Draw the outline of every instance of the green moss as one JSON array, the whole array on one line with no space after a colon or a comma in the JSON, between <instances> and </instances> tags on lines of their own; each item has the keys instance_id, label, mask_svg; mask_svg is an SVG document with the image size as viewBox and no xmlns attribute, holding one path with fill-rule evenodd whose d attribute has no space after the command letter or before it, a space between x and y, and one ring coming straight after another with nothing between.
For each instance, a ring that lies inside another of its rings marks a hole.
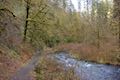
<instances>
[{"instance_id":1,"label":"green moss","mask_svg":"<svg viewBox=\"0 0 120 80\"><path fill-rule=\"evenodd\" d=\"M20 56L17 52L13 50L9 50L9 54L8 54L11 58L15 58L16 59L20 58Z\"/></svg>"}]
</instances>

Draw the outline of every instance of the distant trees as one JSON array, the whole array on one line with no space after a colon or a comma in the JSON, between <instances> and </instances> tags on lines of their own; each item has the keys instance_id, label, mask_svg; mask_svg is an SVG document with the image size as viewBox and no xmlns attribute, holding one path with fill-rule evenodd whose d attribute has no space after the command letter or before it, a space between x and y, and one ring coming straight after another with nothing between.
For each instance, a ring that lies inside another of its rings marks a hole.
<instances>
[{"instance_id":1,"label":"distant trees","mask_svg":"<svg viewBox=\"0 0 120 80\"><path fill-rule=\"evenodd\" d=\"M120 0L113 0L114 4L114 8L113 15L116 25L117 23L118 29L118 33L117 31L118 37L119 49L120 47Z\"/></svg>"},{"instance_id":2,"label":"distant trees","mask_svg":"<svg viewBox=\"0 0 120 80\"><path fill-rule=\"evenodd\" d=\"M48 46L50 47L55 45L61 42L67 41L71 41L72 37L68 32L69 31L71 31L71 27L72 29L75 24L76 26L75 21L78 20L76 14L75 15L75 10L71 0L67 1L69 0L59 0L61 1L55 0L49 0L43 1L45 0L40 0L35 2L31 0L31 4L28 12L29 12L26 21L27 19L27 24L24 29L24 40L29 41L34 45L37 46L41 47L44 46ZM69 35L69 37L67 36ZM71 39L70 37L71 36Z\"/></svg>"},{"instance_id":3,"label":"distant trees","mask_svg":"<svg viewBox=\"0 0 120 80\"><path fill-rule=\"evenodd\" d=\"M119 6L119 0L114 0L114 7L113 5L110 1L106 0L78 0L78 5L79 11L76 11L76 10L72 2L72 0L24 0L23 2L19 1L14 3L19 3L20 7L18 7L11 5L10 8L6 6L4 7L9 10L16 19L21 19L19 20L21 25L21 27L19 27L23 36L23 41L27 41L31 43L36 46L41 47L42 45L51 47L56 45L59 43L74 42L78 42L89 44L93 44L97 46L99 49L103 44L109 42L106 40L112 39L113 35L112 36L113 27L111 26L112 16L112 8L114 9L113 12L113 16L116 23L117 21L118 26L117 30L119 30L119 31L115 31L116 34L119 35L119 42L120 44L120 24L119 11L120 13ZM4 3L6 5L11 2L8 1L7 3ZM0 7L1 10L4 9L2 8L3 4ZM21 13L20 11L21 9ZM1 30L0 32L1 34Z\"/></svg>"},{"instance_id":4,"label":"distant trees","mask_svg":"<svg viewBox=\"0 0 120 80\"><path fill-rule=\"evenodd\" d=\"M102 33L104 33L104 30L102 29L107 29L107 26L106 26L108 18L107 19L108 14L108 10L109 10L107 3L108 2L106 2L100 1L102 2L97 2L96 5L96 13L97 27L97 37L98 41L97 44L99 45L97 45L99 49L100 45L100 41L102 37L100 36L104 36L106 35Z\"/></svg>"},{"instance_id":5,"label":"distant trees","mask_svg":"<svg viewBox=\"0 0 120 80\"><path fill-rule=\"evenodd\" d=\"M77 12L73 5L72 0L34 0L36 1L30 0L26 0L26 20L24 30L24 41L28 41L32 43L34 45L41 47L41 45L47 46L51 47L58 44L58 43L75 42L79 42L89 44L93 44L97 46L98 48L102 47L106 43L111 43L109 39L112 39L113 35L112 35L111 22L113 18L112 17L112 8L114 8L113 14L116 21L120 26L119 13L119 1L115 0L114 0L114 7L110 7L113 6L113 5L110 1L106 0L78 0L78 4L79 12ZM119 33L119 36L120 34L120 28L119 26L119 31L117 34ZM120 42L120 36L119 37L119 44Z\"/></svg>"},{"instance_id":6,"label":"distant trees","mask_svg":"<svg viewBox=\"0 0 120 80\"><path fill-rule=\"evenodd\" d=\"M80 12L80 17L82 20L83 21L79 23L82 24L84 23L84 27L83 27L85 31L84 32L84 40L83 42L92 44L96 45L99 49L101 47L108 36L109 36L109 39L111 35L112 37L110 30L110 22L112 17L111 16L112 12L111 7L112 5L110 1L106 0L78 0L78 5L79 3L78 7Z\"/></svg>"}]
</instances>

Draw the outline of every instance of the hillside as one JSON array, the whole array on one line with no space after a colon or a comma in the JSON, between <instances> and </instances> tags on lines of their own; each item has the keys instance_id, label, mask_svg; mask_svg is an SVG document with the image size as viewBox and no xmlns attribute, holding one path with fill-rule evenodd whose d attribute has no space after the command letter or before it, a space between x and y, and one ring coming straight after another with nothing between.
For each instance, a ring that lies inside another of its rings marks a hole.
<instances>
[{"instance_id":1,"label":"hillside","mask_svg":"<svg viewBox=\"0 0 120 80\"><path fill-rule=\"evenodd\" d=\"M119 68L120 64L120 1L118 0L0 0L0 80L9 80L15 77L19 78L21 80L21 76L27 80L48 80L48 78L51 80L75 80L73 79L79 80L78 76L76 76L74 69L71 68L67 70L64 70L63 66L55 60L51 59L49 55L53 55L60 54L55 52L63 51L67 53L63 55L69 55L77 61L79 62L83 61L87 62L91 62L91 64L102 65L109 67L108 65L114 69L114 66L117 67L116 72ZM92 69L89 71L97 71ZM96 68L101 69L95 66L95 70ZM89 75L88 73L84 75ZM88 66L83 66L86 67Z\"/></svg>"}]
</instances>

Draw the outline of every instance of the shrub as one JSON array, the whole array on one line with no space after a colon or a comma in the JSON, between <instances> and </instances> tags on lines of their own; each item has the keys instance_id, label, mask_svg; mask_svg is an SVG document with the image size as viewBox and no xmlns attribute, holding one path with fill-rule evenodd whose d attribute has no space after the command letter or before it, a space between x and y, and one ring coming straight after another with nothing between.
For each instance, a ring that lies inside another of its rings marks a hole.
<instances>
[{"instance_id":1,"label":"shrub","mask_svg":"<svg viewBox=\"0 0 120 80\"><path fill-rule=\"evenodd\" d=\"M56 61L46 58L47 59L43 58L45 59L42 58L40 61L39 65L36 67L35 71L37 75L36 78L36 80L49 80L47 79L52 80L80 80L74 73L73 69L65 70L64 70L62 65L58 64Z\"/></svg>"}]
</instances>

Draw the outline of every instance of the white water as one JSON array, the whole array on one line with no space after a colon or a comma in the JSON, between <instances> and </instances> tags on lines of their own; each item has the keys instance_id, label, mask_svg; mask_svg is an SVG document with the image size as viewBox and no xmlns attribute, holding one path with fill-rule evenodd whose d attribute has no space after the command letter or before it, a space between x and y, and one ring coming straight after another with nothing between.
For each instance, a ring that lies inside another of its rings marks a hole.
<instances>
[{"instance_id":1,"label":"white water","mask_svg":"<svg viewBox=\"0 0 120 80\"><path fill-rule=\"evenodd\" d=\"M120 66L107 65L94 63L91 62L81 61L74 59L71 57L70 56L70 55L65 52L58 52L56 53L58 54L54 55L54 59L61 64L63 64L65 69L72 68L73 68L76 74L76 75L80 76L80 79L83 80L120 80Z\"/></svg>"}]
</instances>

